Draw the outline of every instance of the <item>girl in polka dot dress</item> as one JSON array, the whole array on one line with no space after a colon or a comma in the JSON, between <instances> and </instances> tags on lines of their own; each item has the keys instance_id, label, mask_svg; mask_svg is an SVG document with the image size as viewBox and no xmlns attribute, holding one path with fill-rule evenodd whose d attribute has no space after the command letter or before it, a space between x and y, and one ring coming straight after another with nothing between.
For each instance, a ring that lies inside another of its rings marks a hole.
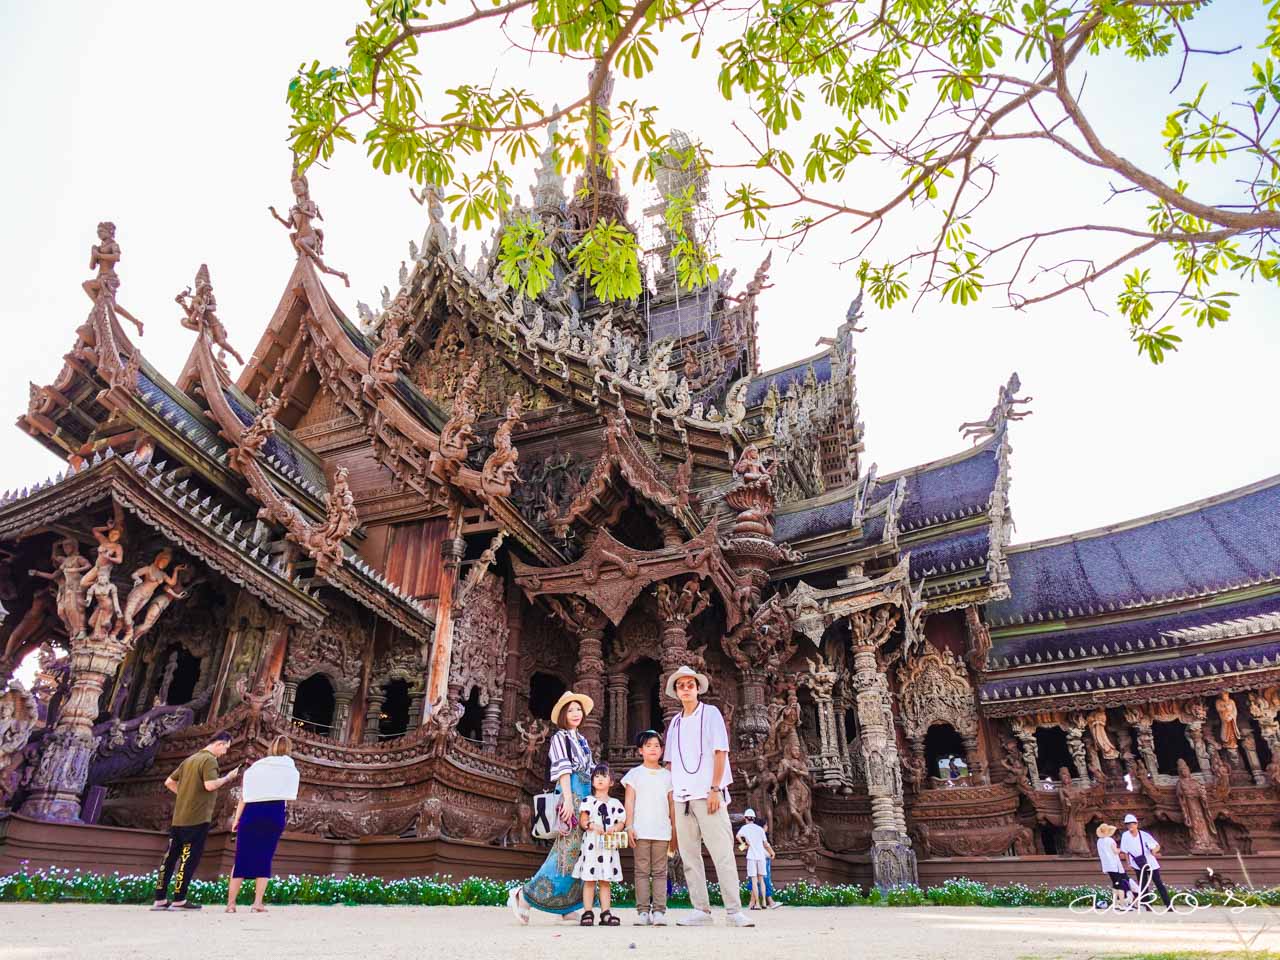
<instances>
[{"instance_id":1,"label":"girl in polka dot dress","mask_svg":"<svg viewBox=\"0 0 1280 960\"><path fill-rule=\"evenodd\" d=\"M618 849L606 847L605 835L625 833L625 807L621 802L609 795L613 780L607 764L598 764L592 771L592 794L583 800L579 808L579 819L583 835L581 854L572 871L572 876L583 881L583 913L579 925L590 926L595 923L593 911L596 890L598 885L601 910L599 922L601 926L617 926L621 921L611 913L611 883L623 879Z\"/></svg>"}]
</instances>

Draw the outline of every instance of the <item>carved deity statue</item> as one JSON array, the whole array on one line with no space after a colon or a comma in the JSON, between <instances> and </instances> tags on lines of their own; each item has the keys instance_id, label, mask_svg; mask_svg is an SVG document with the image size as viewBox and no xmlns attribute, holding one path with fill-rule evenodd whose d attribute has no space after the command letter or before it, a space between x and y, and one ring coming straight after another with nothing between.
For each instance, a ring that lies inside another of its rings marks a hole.
<instances>
[{"instance_id":1,"label":"carved deity statue","mask_svg":"<svg viewBox=\"0 0 1280 960\"><path fill-rule=\"evenodd\" d=\"M281 407L281 400L268 391L260 398L258 411L251 422L241 433L236 452L238 458L247 454L256 455L274 433L276 425L275 417Z\"/></svg>"},{"instance_id":2,"label":"carved deity statue","mask_svg":"<svg viewBox=\"0 0 1280 960\"><path fill-rule=\"evenodd\" d=\"M517 764L520 769L533 770L542 748L550 733L550 728L546 721L539 719L533 719L527 727L517 720L515 726L520 736L519 752L517 758Z\"/></svg>"},{"instance_id":3,"label":"carved deity statue","mask_svg":"<svg viewBox=\"0 0 1280 960\"><path fill-rule=\"evenodd\" d=\"M1107 730L1107 718L1106 709L1098 708L1087 715L1086 724L1095 744L1105 759L1110 760L1118 759L1119 751L1111 740Z\"/></svg>"},{"instance_id":4,"label":"carved deity statue","mask_svg":"<svg viewBox=\"0 0 1280 960\"><path fill-rule=\"evenodd\" d=\"M512 435L520 420L522 405L521 393L517 392L511 396L504 421L498 426L494 436L494 449L483 465L482 472L482 481L486 490L497 492L510 489L512 483L521 479L518 472L517 463L519 455L513 444Z\"/></svg>"},{"instance_id":5,"label":"carved deity statue","mask_svg":"<svg viewBox=\"0 0 1280 960\"><path fill-rule=\"evenodd\" d=\"M57 542L52 549L53 570L48 573L32 569L28 571L29 575L56 582L57 611L70 639L80 638L85 633L84 593L85 585L82 580L92 564L79 553L79 546L76 540L68 537Z\"/></svg>"},{"instance_id":6,"label":"carved deity statue","mask_svg":"<svg viewBox=\"0 0 1280 960\"><path fill-rule=\"evenodd\" d=\"M1219 738L1223 746L1232 750L1236 749L1239 743L1238 710L1236 703L1228 692L1223 691L1213 703L1219 718L1220 733Z\"/></svg>"},{"instance_id":7,"label":"carved deity statue","mask_svg":"<svg viewBox=\"0 0 1280 960\"><path fill-rule=\"evenodd\" d=\"M227 330L216 314L217 303L212 289L209 271L206 264L200 264L195 280L195 293L189 286L175 296L175 302L183 309L185 316L180 322L185 328L207 336L216 346L235 357L242 366L245 361L228 342Z\"/></svg>"},{"instance_id":8,"label":"carved deity statue","mask_svg":"<svg viewBox=\"0 0 1280 960\"><path fill-rule=\"evenodd\" d=\"M161 586L158 594L152 598L147 606L141 623L132 628L132 639L135 643L150 631L163 613L176 600L185 599L198 581L183 582L187 572L186 565L179 565L173 572L173 583L166 581Z\"/></svg>"},{"instance_id":9,"label":"carved deity statue","mask_svg":"<svg viewBox=\"0 0 1280 960\"><path fill-rule=\"evenodd\" d=\"M1092 851L1086 833L1086 827L1101 801L1104 787L1100 784L1086 785L1073 780L1069 771L1065 766L1059 770L1060 782L1058 793L1061 805L1063 825L1066 831L1068 851L1075 856L1087 856Z\"/></svg>"},{"instance_id":10,"label":"carved deity statue","mask_svg":"<svg viewBox=\"0 0 1280 960\"><path fill-rule=\"evenodd\" d=\"M117 588L110 580L111 566L102 566L97 568L97 574L85 597L86 607L93 605L93 611L89 618L90 635L95 642L100 642L117 639L120 625L116 622L121 613Z\"/></svg>"},{"instance_id":11,"label":"carved deity statue","mask_svg":"<svg viewBox=\"0 0 1280 960\"><path fill-rule=\"evenodd\" d=\"M115 566L123 562L124 547L122 543L123 530L112 521L106 525L93 528L92 532L98 543L96 563L82 578L82 585L87 587L98 579L100 571L105 568L109 576Z\"/></svg>"},{"instance_id":12,"label":"carved deity statue","mask_svg":"<svg viewBox=\"0 0 1280 960\"><path fill-rule=\"evenodd\" d=\"M475 438L474 425L478 415L474 405L474 399L478 388L482 365L478 360L473 362L454 396L450 417L441 430L439 441L440 455L447 460L459 462L465 458L471 444Z\"/></svg>"},{"instance_id":13,"label":"carved deity statue","mask_svg":"<svg viewBox=\"0 0 1280 960\"><path fill-rule=\"evenodd\" d=\"M273 206L268 208L276 219L290 231L290 239L300 256L304 256L311 260L322 272L339 277L349 287L349 278L345 273L327 266L323 261L324 234L322 229L314 225L313 221L323 219L318 205L310 198L308 181L295 163L291 178L291 186L295 199L287 220L279 215Z\"/></svg>"},{"instance_id":14,"label":"carved deity statue","mask_svg":"<svg viewBox=\"0 0 1280 960\"><path fill-rule=\"evenodd\" d=\"M121 283L116 272L116 265L121 257L121 249L115 238L116 228L113 222L100 222L97 227L98 244L91 247L89 266L91 270L97 270L97 275L81 284L91 300L96 304L101 296L111 303L113 309L131 321L136 327L139 335L143 335L143 324L116 302L116 294Z\"/></svg>"},{"instance_id":15,"label":"carved deity statue","mask_svg":"<svg viewBox=\"0 0 1280 960\"><path fill-rule=\"evenodd\" d=\"M1180 758L1177 763L1178 777L1176 785L1176 793L1183 820L1191 839L1191 850L1196 853L1220 852L1220 847L1214 839L1218 833L1205 787L1193 777L1186 761Z\"/></svg>"},{"instance_id":16,"label":"carved deity statue","mask_svg":"<svg viewBox=\"0 0 1280 960\"><path fill-rule=\"evenodd\" d=\"M178 564L171 573L165 573L172 560L172 550L163 547L157 554L151 563L137 569L132 575L134 585L130 591L126 600L123 613L124 627L124 641L131 642L135 637L134 621L137 615L152 599L157 590L162 586L172 588L177 586L180 574L186 568L186 564Z\"/></svg>"}]
</instances>

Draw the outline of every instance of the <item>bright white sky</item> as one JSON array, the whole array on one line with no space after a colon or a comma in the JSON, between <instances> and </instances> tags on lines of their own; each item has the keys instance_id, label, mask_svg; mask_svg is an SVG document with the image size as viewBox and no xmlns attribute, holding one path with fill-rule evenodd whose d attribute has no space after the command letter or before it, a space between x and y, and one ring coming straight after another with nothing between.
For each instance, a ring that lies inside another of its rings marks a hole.
<instances>
[{"instance_id":1,"label":"bright white sky","mask_svg":"<svg viewBox=\"0 0 1280 960\"><path fill-rule=\"evenodd\" d=\"M49 383L89 306L81 288L97 221L114 219L123 250L121 302L148 324L141 346L152 363L175 376L191 344L172 299L207 261L232 343L247 355L282 293L294 257L284 231L266 212L269 203L282 210L290 203L284 89L293 68L305 58L335 61L364 4L353 2L164 3L96 1L77 4L9 3L0 10L0 125L8 145L0 164L0 262L5 280L0 325L9 336L0 357L0 410L13 419L26 409L28 380ZM1159 369L1136 357L1120 319L1092 314L1081 300L1062 300L1024 315L986 305L961 311L930 302L884 314L869 307L858 349L859 393L870 461L886 472L962 450L957 424L985 416L1011 370L1019 372L1036 414L1014 428L1012 503L1019 543L1109 523L1223 491L1280 471L1275 425L1280 338L1274 289L1254 288L1239 299L1234 321L1214 332L1183 329L1185 349ZM312 193L324 212L328 262L352 274L351 291L326 278L332 293L352 315L357 297L376 304L380 287L394 282L409 239L421 238L426 212L410 200L404 181L374 173L357 146L340 152L332 169L311 174ZM813 239L792 258L775 253L771 289L760 299L764 366L804 357L839 324L856 286L851 269L833 265L851 255L848 234L839 228ZM1106 221L1105 180L1090 179L1048 154L1020 154L1001 148L1003 198L994 221L1030 211L1047 226L1069 217ZM1120 62L1093 67L1085 99L1105 135L1142 162L1152 162L1176 64L1155 77ZM532 64L497 35L428 49L421 63L428 85L499 79L566 102L584 87L587 67ZM743 115L714 95L705 64L666 71L647 95L663 107L663 125L689 130L726 159L735 142L729 124ZM0 488L28 484L57 470L58 462L14 427L0 431ZM1261 5L1221 4L1208 45L1237 44L1240 16L1261 19ZM765 251L721 235L727 265L739 267L740 286ZM1255 53L1250 50L1212 64L1214 81L1239 83ZM620 80L615 100L637 93ZM893 237L905 243L914 228L905 224Z\"/></svg>"}]
</instances>

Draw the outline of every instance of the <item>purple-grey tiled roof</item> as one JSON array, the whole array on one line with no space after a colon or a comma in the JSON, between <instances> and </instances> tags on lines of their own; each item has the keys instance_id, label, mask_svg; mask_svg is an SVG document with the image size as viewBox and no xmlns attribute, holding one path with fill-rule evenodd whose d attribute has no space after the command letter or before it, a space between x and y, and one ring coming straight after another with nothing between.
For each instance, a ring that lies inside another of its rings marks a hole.
<instances>
[{"instance_id":1,"label":"purple-grey tiled roof","mask_svg":"<svg viewBox=\"0 0 1280 960\"><path fill-rule=\"evenodd\" d=\"M989 527L983 527L903 547L903 551L910 550L910 576L912 580L933 576L941 576L978 567L985 567L990 546Z\"/></svg>"},{"instance_id":2,"label":"purple-grey tiled roof","mask_svg":"<svg viewBox=\"0 0 1280 960\"><path fill-rule=\"evenodd\" d=\"M749 384L746 401L748 406L754 406L763 402L771 383L775 384L780 395L784 395L792 384L802 385L806 377L809 367L813 368L816 381L821 384L830 381L832 371L830 352L815 357L799 361L782 369L764 374L752 380Z\"/></svg>"},{"instance_id":3,"label":"purple-grey tiled roof","mask_svg":"<svg viewBox=\"0 0 1280 960\"><path fill-rule=\"evenodd\" d=\"M975 448L971 455L932 467L918 468L908 473L906 495L899 514L899 528L905 531L981 513L987 510L998 479L999 467L999 441L994 441ZM881 486L892 486L892 481L885 481Z\"/></svg>"},{"instance_id":4,"label":"purple-grey tiled roof","mask_svg":"<svg viewBox=\"0 0 1280 960\"><path fill-rule=\"evenodd\" d=\"M775 519L775 539L780 542L789 542L821 535L839 530L850 530L852 522L854 503L854 488L850 487L844 496L835 502L780 514Z\"/></svg>"},{"instance_id":5,"label":"purple-grey tiled roof","mask_svg":"<svg viewBox=\"0 0 1280 960\"><path fill-rule=\"evenodd\" d=\"M1132 525L1008 552L1011 597L988 608L991 624L1018 623L1107 610L1175 596L1205 594L1233 586L1280 577L1280 481L1279 477L1241 493L1221 498L1182 513Z\"/></svg>"},{"instance_id":6,"label":"purple-grey tiled roof","mask_svg":"<svg viewBox=\"0 0 1280 960\"><path fill-rule=\"evenodd\" d=\"M290 471L315 486L322 492L327 488L323 468L300 450L301 444L279 428L265 442L263 452L269 457L274 457ZM246 426L252 423L258 407L237 391L226 388L224 395L236 416Z\"/></svg>"},{"instance_id":7,"label":"purple-grey tiled roof","mask_svg":"<svg viewBox=\"0 0 1280 960\"><path fill-rule=\"evenodd\" d=\"M981 700L985 702L1067 694L1125 687L1140 687L1169 682L1179 682L1252 670L1280 667L1280 641L1238 648L1190 654L1184 656L1135 663L1081 668L1077 670L1015 677L983 683L979 688Z\"/></svg>"},{"instance_id":8,"label":"purple-grey tiled roof","mask_svg":"<svg viewBox=\"0 0 1280 960\"><path fill-rule=\"evenodd\" d=\"M996 636L990 658L993 668L1088 657L1124 655L1135 651L1172 649L1197 640L1193 637L1180 636L1175 632L1217 624L1227 624L1280 613L1280 591L1263 596L1231 603L1185 609L1139 620L1129 620L1086 627L1053 630L1004 638Z\"/></svg>"}]
</instances>

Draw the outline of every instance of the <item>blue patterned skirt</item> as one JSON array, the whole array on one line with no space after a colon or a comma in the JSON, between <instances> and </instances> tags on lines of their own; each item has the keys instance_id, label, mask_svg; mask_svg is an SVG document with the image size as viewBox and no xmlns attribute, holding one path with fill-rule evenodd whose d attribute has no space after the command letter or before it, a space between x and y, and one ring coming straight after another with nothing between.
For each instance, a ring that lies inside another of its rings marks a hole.
<instances>
[{"instance_id":1,"label":"blue patterned skirt","mask_svg":"<svg viewBox=\"0 0 1280 960\"><path fill-rule=\"evenodd\" d=\"M284 800L245 803L237 831L235 861L232 876L240 878L272 877L272 862L277 845L286 824L286 804Z\"/></svg>"},{"instance_id":2,"label":"blue patterned skirt","mask_svg":"<svg viewBox=\"0 0 1280 960\"><path fill-rule=\"evenodd\" d=\"M563 915L582 909L582 881L572 877L571 873L581 853L582 833L575 819L572 831L559 836L542 866L534 876L522 889L522 895L529 905L539 910L554 914ZM575 812L590 792L590 779L583 773L573 773L571 780ZM558 785L555 793L561 793Z\"/></svg>"}]
</instances>

